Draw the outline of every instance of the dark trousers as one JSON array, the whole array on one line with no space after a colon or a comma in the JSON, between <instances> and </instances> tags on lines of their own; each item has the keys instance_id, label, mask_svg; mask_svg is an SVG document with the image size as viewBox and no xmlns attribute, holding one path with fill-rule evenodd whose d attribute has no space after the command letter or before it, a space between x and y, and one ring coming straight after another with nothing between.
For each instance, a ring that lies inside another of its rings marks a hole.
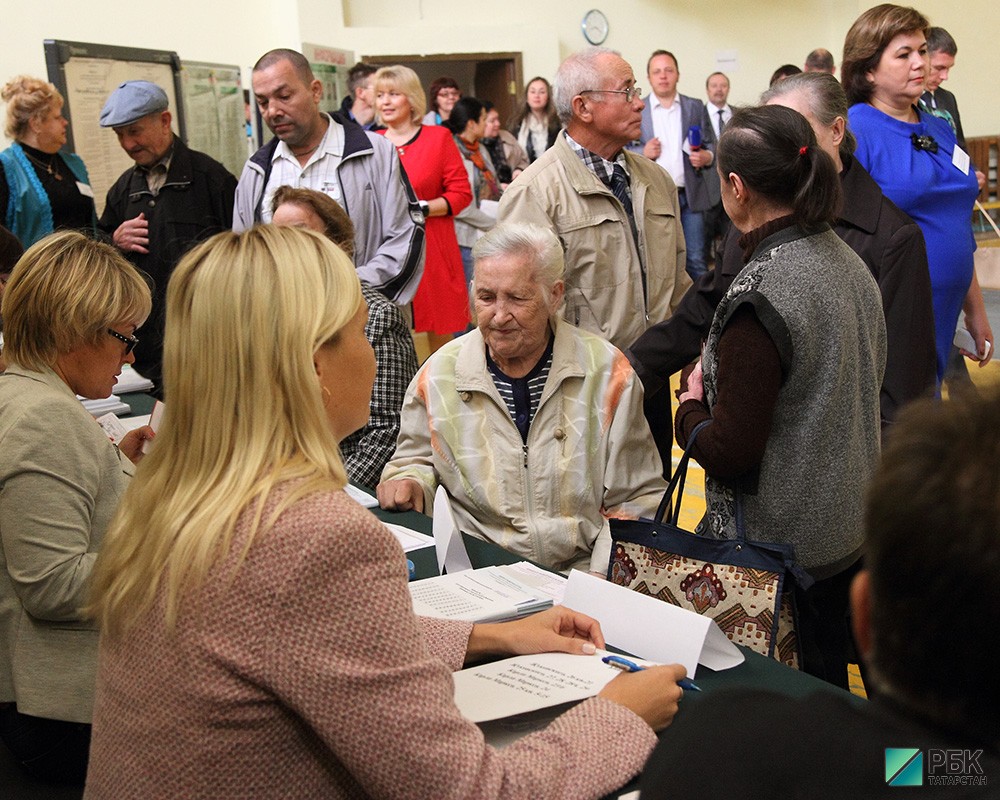
<instances>
[{"instance_id":1,"label":"dark trousers","mask_svg":"<svg viewBox=\"0 0 1000 800\"><path fill-rule=\"evenodd\" d=\"M847 668L851 639L849 628L849 588L854 577L860 568L860 560L840 573L816 582L806 591L796 587L796 600L799 619L797 630L802 653L802 670L845 690L849 688Z\"/></svg>"},{"instance_id":2,"label":"dark trousers","mask_svg":"<svg viewBox=\"0 0 1000 800\"><path fill-rule=\"evenodd\" d=\"M10 751L24 772L33 778L43 782L83 786L86 778L91 732L91 725L30 716L18 712L14 703L0 709L0 738Z\"/></svg>"}]
</instances>

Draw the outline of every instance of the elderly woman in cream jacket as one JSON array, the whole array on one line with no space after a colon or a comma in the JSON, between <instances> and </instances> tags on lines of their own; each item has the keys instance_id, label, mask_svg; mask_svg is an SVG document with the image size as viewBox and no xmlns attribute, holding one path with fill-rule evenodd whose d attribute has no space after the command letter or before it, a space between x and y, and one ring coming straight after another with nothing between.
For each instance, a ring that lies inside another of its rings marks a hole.
<instances>
[{"instance_id":1,"label":"elderly woman in cream jacket","mask_svg":"<svg viewBox=\"0 0 1000 800\"><path fill-rule=\"evenodd\" d=\"M558 316L563 294L563 254L552 232L526 223L497 226L476 243L473 293L478 329L448 344L429 358L407 390L396 453L383 472L377 495L383 509L429 511L438 484L447 488L460 528L555 570L582 568L605 576L610 556L609 517L652 516L665 489L661 464L643 415L641 386L624 355L605 340L572 327Z\"/></svg>"}]
</instances>

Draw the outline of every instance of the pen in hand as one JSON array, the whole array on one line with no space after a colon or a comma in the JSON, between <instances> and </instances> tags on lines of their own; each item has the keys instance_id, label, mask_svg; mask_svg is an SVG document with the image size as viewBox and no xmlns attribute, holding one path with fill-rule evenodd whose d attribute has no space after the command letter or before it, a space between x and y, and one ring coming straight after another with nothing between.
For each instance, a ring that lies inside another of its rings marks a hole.
<instances>
[{"instance_id":1,"label":"pen in hand","mask_svg":"<svg viewBox=\"0 0 1000 800\"><path fill-rule=\"evenodd\" d=\"M628 672L634 672L644 670L645 668L626 658L615 655L609 655L602 658L603 662L621 670ZM694 682L687 678L683 678L678 681L678 685L684 690L697 691L702 691Z\"/></svg>"}]
</instances>

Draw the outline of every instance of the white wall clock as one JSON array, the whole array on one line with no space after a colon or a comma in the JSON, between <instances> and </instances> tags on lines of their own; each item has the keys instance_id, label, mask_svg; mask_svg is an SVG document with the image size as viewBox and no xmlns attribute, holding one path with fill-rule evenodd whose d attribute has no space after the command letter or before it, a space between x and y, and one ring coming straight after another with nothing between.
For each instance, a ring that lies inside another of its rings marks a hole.
<instances>
[{"instance_id":1,"label":"white wall clock","mask_svg":"<svg viewBox=\"0 0 1000 800\"><path fill-rule=\"evenodd\" d=\"M609 24L607 18L604 13L597 9L592 9L585 14L582 21L581 26L584 37L591 45L600 45L604 43L607 38L609 30Z\"/></svg>"}]
</instances>

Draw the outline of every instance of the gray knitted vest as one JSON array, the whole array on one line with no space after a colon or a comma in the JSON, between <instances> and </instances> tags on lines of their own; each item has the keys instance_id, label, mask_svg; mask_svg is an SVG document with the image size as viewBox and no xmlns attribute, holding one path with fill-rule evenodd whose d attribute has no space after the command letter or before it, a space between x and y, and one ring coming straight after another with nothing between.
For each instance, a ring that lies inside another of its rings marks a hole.
<instances>
[{"instance_id":1,"label":"gray knitted vest","mask_svg":"<svg viewBox=\"0 0 1000 800\"><path fill-rule=\"evenodd\" d=\"M703 360L706 401L710 409L716 404L718 344L734 311L749 302L780 353L783 381L775 408L770 436L757 475L740 481L747 537L753 540L787 543L794 547L797 562L819 580L842 570L858 557L862 540L863 497L879 453L879 393L885 364L886 342L885 324L878 288L862 260L828 228L812 235L794 225L764 239L718 306L707 340ZM707 525L717 538L736 538L734 486L706 477Z\"/></svg>"}]
</instances>

